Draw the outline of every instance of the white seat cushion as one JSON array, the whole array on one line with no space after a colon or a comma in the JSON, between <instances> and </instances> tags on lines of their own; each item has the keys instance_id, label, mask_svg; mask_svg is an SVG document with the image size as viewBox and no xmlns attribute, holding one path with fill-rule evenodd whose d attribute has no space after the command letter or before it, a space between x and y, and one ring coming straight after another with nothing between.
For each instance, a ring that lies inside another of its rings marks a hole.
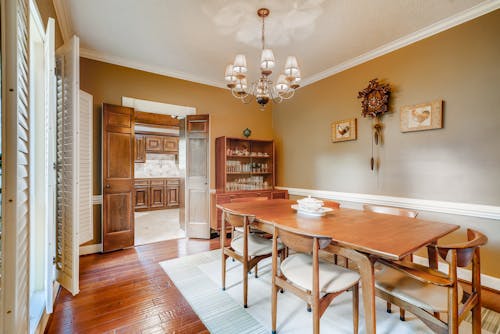
<instances>
[{"instance_id":1,"label":"white seat cushion","mask_svg":"<svg viewBox=\"0 0 500 334\"><path fill-rule=\"evenodd\" d=\"M419 281L395 269L382 265L381 270L375 271L375 287L404 301L431 312L447 312L448 308L448 293L447 288ZM458 285L458 298L459 302L462 300L463 290L459 283Z\"/></svg>"},{"instance_id":2,"label":"white seat cushion","mask_svg":"<svg viewBox=\"0 0 500 334\"><path fill-rule=\"evenodd\" d=\"M272 239L265 238L249 233L248 236L248 256L257 256L271 254L272 252ZM239 235L231 240L231 246L239 255L243 255L243 235ZM282 244L278 244L278 249L281 250L283 246Z\"/></svg>"},{"instance_id":3,"label":"white seat cushion","mask_svg":"<svg viewBox=\"0 0 500 334\"><path fill-rule=\"evenodd\" d=\"M320 260L319 269L319 287L321 292L326 293L331 293L346 290L358 282L361 276L356 272L346 268L326 262ZM312 291L313 271L312 256L310 255L299 253L290 256L283 261L281 265L281 271L286 278L294 284L304 289Z\"/></svg>"}]
</instances>

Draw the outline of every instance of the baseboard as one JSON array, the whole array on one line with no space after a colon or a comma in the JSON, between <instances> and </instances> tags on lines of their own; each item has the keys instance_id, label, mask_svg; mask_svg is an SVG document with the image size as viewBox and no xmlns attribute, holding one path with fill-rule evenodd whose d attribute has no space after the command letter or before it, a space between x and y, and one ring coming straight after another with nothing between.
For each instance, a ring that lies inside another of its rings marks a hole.
<instances>
[{"instance_id":1,"label":"baseboard","mask_svg":"<svg viewBox=\"0 0 500 334\"><path fill-rule=\"evenodd\" d=\"M489 275L481 274L481 285L489 289L494 290L494 292L500 292L500 279ZM458 278L462 280L470 283L472 279L472 271L464 268L457 268L457 272ZM413 262L423 265L428 265L428 259L424 257L413 255ZM440 261L438 266L439 270L445 273L449 272L448 271L448 265Z\"/></svg>"},{"instance_id":2,"label":"baseboard","mask_svg":"<svg viewBox=\"0 0 500 334\"><path fill-rule=\"evenodd\" d=\"M408 209L457 215L467 216L490 219L500 220L500 206L496 206L455 202L441 201L388 196L368 194L364 194L340 192L320 190L296 188L284 187L275 187L278 189L287 190L290 195L305 196L311 196L326 199L357 203L383 205L388 206L394 206Z\"/></svg>"},{"instance_id":3,"label":"baseboard","mask_svg":"<svg viewBox=\"0 0 500 334\"><path fill-rule=\"evenodd\" d=\"M79 247L79 252L80 256L85 255L91 254L98 253L102 252L102 243L98 244L94 244L82 246Z\"/></svg>"}]
</instances>

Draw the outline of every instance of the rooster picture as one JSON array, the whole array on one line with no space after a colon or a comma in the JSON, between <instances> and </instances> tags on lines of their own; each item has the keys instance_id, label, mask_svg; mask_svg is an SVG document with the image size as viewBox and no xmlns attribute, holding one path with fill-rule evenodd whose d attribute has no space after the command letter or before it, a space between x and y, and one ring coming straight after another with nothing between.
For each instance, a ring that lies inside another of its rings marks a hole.
<instances>
[{"instance_id":1,"label":"rooster picture","mask_svg":"<svg viewBox=\"0 0 500 334\"><path fill-rule=\"evenodd\" d=\"M431 112L430 108L417 108L412 110L411 111L410 121L409 123L410 127L430 126L431 122Z\"/></svg>"}]
</instances>

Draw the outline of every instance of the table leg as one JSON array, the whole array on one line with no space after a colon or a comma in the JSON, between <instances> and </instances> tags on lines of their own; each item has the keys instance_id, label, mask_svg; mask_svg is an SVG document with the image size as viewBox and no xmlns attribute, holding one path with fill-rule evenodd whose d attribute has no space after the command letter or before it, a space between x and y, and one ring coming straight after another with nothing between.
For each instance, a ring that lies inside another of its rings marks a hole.
<instances>
[{"instance_id":1,"label":"table leg","mask_svg":"<svg viewBox=\"0 0 500 334\"><path fill-rule=\"evenodd\" d=\"M360 273L362 285L363 302L365 318L366 333L371 334L376 334L376 321L375 298L375 289L374 268L375 258L365 254L356 251L352 249L346 248L336 245L330 245L322 250L343 256L351 260L357 264Z\"/></svg>"}]
</instances>

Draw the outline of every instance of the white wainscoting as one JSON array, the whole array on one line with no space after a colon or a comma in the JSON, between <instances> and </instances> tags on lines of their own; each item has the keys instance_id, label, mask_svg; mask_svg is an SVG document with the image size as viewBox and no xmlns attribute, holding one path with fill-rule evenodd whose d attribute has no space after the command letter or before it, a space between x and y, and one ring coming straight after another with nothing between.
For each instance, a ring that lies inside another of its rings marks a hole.
<instances>
[{"instance_id":1,"label":"white wainscoting","mask_svg":"<svg viewBox=\"0 0 500 334\"><path fill-rule=\"evenodd\" d=\"M487 205L428 200L378 195L339 192L298 188L280 187L275 188L288 191L290 195L305 196L309 196L340 201L344 201L356 203L383 205L417 210L457 215L469 216L489 219L500 220L500 207Z\"/></svg>"},{"instance_id":2,"label":"white wainscoting","mask_svg":"<svg viewBox=\"0 0 500 334\"><path fill-rule=\"evenodd\" d=\"M303 196L308 196L326 199L356 203L381 205L398 207L417 210L456 215L468 216L489 219L500 220L500 207L496 206L440 201L407 198L378 195L349 193L308 189L284 187L275 187L278 189L287 190L290 195ZM481 274L481 285L499 291L500 291L500 278ZM463 268L458 268L458 274L459 278L469 282L471 281L471 271ZM414 256L414 262L421 264L427 265L428 261L427 258ZM448 269L446 263L439 263L439 269L446 273Z\"/></svg>"}]
</instances>

